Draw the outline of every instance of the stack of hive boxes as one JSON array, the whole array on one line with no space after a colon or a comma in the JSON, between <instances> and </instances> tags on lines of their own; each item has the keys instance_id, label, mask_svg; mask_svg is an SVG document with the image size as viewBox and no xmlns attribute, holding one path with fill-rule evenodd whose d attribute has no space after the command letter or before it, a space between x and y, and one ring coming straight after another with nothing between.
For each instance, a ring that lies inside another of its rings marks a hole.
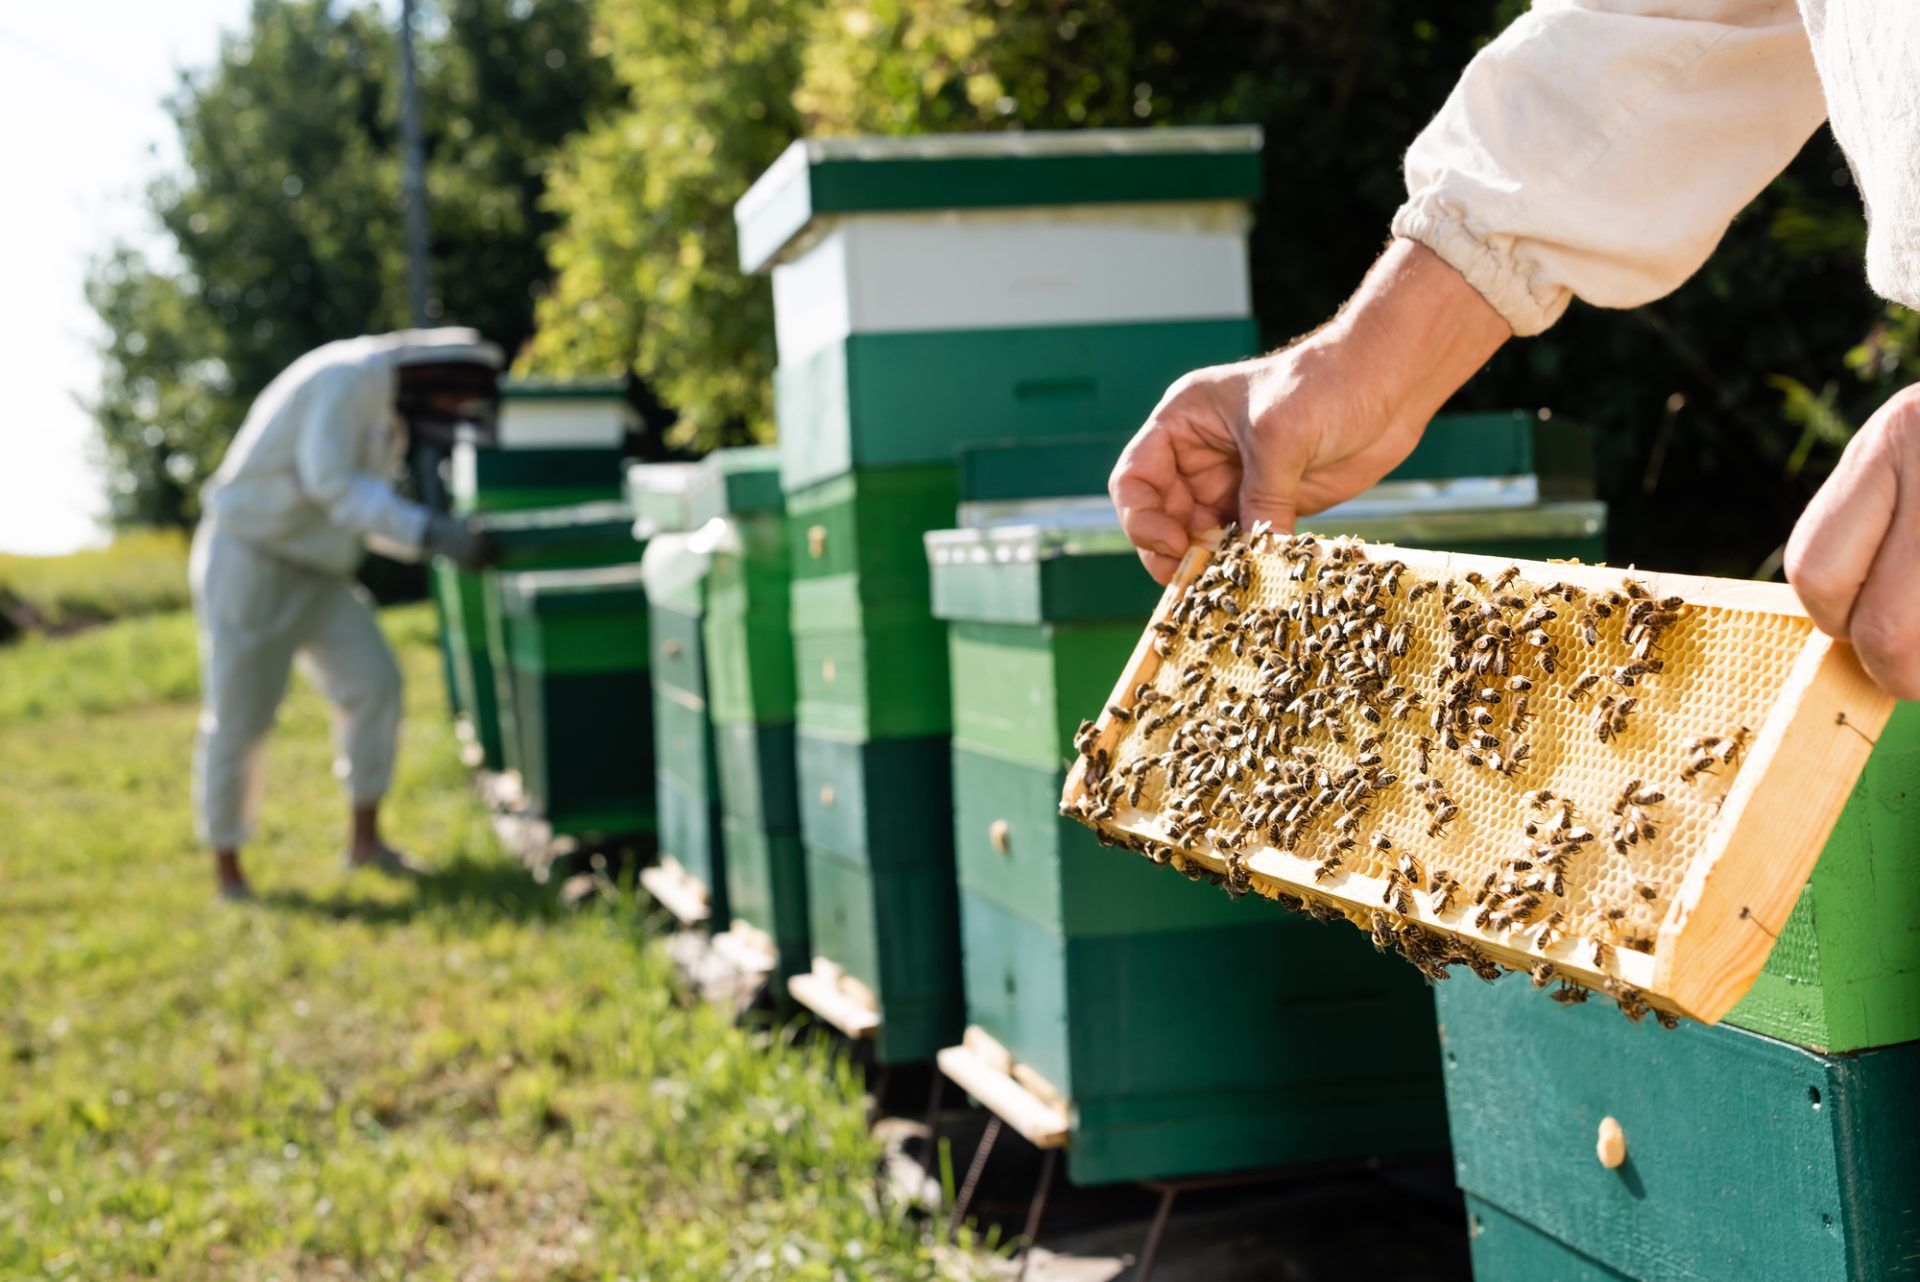
<instances>
[{"instance_id":1,"label":"stack of hive boxes","mask_svg":"<svg viewBox=\"0 0 1920 1282\"><path fill-rule=\"evenodd\" d=\"M1609 1003L1561 1008L1514 976L1489 987L1458 981L1440 987L1438 998L1457 1179L1468 1196L1475 1275L1482 1282L1538 1278L1847 1281L1914 1276L1920 1250L1920 933L1913 926L1920 909L1920 807L1920 707L1897 706L1760 978L1719 1027L1629 1025Z\"/></svg>"},{"instance_id":2,"label":"stack of hive boxes","mask_svg":"<svg viewBox=\"0 0 1920 1282\"><path fill-rule=\"evenodd\" d=\"M1246 202L1259 190L1258 131L1225 129L808 141L794 144L736 206L743 267L773 272L777 348L776 403L793 562L797 767L815 969L792 980L794 996L847 1032L875 1036L879 1062L925 1059L957 1036L961 1016L950 815L947 664L943 627L933 616L922 535L954 520L956 451L984 440L1133 431L1171 380L1194 367L1245 357L1254 348L1245 263Z\"/></svg>"},{"instance_id":3,"label":"stack of hive boxes","mask_svg":"<svg viewBox=\"0 0 1920 1282\"><path fill-rule=\"evenodd\" d=\"M641 873L644 886L683 923L723 930L729 921L714 739L709 713L704 627L707 610L711 556L705 532L656 534L646 553L645 574L651 612L654 735L657 755L656 782L660 818L659 863ZM689 488L697 473L688 471Z\"/></svg>"},{"instance_id":4,"label":"stack of hive boxes","mask_svg":"<svg viewBox=\"0 0 1920 1282\"><path fill-rule=\"evenodd\" d=\"M694 521L703 533L711 556L704 627L708 708L714 741L729 927L718 941L747 972L770 974L777 985L809 967L805 873L799 830L794 753L795 686L786 519L775 448L756 447L718 451L706 458L692 497Z\"/></svg>"},{"instance_id":5,"label":"stack of hive boxes","mask_svg":"<svg viewBox=\"0 0 1920 1282\"><path fill-rule=\"evenodd\" d=\"M620 463L624 437L635 419L619 383L592 381L559 383L537 380L509 380L503 387L498 430L494 443L464 440L455 447L450 488L454 512L469 516L617 499L620 492ZM463 572L442 559L432 569L435 596L439 604L450 679L450 702L481 765L496 772L505 768L505 751L497 715L495 678L489 649L482 574Z\"/></svg>"}]
</instances>

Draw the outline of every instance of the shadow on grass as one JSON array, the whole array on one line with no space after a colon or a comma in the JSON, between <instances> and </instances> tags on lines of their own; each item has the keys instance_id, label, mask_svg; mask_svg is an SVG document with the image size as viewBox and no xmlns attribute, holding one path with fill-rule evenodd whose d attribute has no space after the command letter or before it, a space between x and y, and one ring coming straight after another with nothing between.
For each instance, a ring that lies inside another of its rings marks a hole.
<instances>
[{"instance_id":1,"label":"shadow on grass","mask_svg":"<svg viewBox=\"0 0 1920 1282\"><path fill-rule=\"evenodd\" d=\"M415 883L413 893L396 899L364 892L377 874L363 873L343 880L337 890L317 894L297 887L263 893L259 902L269 909L378 924L406 923L418 916L450 913L463 916L484 915L514 921L557 920L570 910L562 903L560 878L538 883L523 865L505 858L462 854Z\"/></svg>"}]
</instances>

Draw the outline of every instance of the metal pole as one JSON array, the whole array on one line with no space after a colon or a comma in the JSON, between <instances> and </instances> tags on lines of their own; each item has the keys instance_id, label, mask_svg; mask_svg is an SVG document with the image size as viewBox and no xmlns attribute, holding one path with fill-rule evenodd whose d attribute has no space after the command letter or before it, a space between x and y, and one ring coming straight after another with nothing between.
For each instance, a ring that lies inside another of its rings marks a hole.
<instances>
[{"instance_id":1,"label":"metal pole","mask_svg":"<svg viewBox=\"0 0 1920 1282\"><path fill-rule=\"evenodd\" d=\"M420 130L418 91L413 41L415 0L401 0L400 45L402 68L402 114L401 127L405 232L410 319L414 327L428 326L428 230L423 151Z\"/></svg>"}]
</instances>

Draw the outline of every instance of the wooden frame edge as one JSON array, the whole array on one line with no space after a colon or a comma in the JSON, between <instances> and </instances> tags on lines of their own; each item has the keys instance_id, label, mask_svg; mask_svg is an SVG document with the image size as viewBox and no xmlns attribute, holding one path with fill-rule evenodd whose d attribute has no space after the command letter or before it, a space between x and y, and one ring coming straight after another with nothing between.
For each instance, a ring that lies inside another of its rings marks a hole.
<instances>
[{"instance_id":1,"label":"wooden frame edge","mask_svg":"<svg viewBox=\"0 0 1920 1282\"><path fill-rule=\"evenodd\" d=\"M1760 729L1706 839L1704 857L1694 862L1660 931L1654 984L1691 1017L1715 1024L1743 997L1759 974L1820 855L1825 842L1895 704L1868 676L1851 647L1816 632L1790 670L1776 714ZM1762 864L1742 854L1756 845L1787 854Z\"/></svg>"}]
</instances>

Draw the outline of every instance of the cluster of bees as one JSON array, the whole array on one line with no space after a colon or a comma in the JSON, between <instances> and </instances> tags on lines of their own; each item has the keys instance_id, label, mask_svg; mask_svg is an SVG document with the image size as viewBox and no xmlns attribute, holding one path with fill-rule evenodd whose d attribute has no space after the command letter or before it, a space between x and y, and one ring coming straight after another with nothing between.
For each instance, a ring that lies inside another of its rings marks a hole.
<instances>
[{"instance_id":1,"label":"cluster of bees","mask_svg":"<svg viewBox=\"0 0 1920 1282\"><path fill-rule=\"evenodd\" d=\"M1094 827L1100 837L1241 895L1252 886L1247 854L1272 847L1308 860L1316 886L1357 871L1377 879L1382 906L1369 912L1263 887L1283 904L1325 921L1345 915L1436 980L1459 964L1490 980L1507 968L1470 938L1420 921L1458 912L1484 934L1499 934L1544 953L1570 926L1569 876L1602 849L1624 854L1659 837L1661 790L1636 778L1624 783L1605 818L1578 815L1574 802L1541 788L1527 793L1520 849L1471 883L1396 841L1373 818L1395 788L1411 792L1425 812L1425 835L1438 843L1462 812L1447 779L1460 768L1512 779L1525 773L1533 756L1529 732L1546 708L1586 708L1590 732L1604 744L1627 734L1641 683L1663 671L1662 638L1688 611L1678 597L1658 598L1630 578L1616 591L1520 583L1518 568L1448 579L1423 579L1398 560L1370 560L1359 543L1285 536L1259 526L1244 534L1230 531L1219 552L1152 627L1160 672L1106 712L1122 733L1109 750L1092 722L1081 727L1082 788L1067 812ZM1601 929L1581 944L1605 974L1616 946L1652 951L1661 891L1639 881L1628 904L1600 912ZM1743 729L1690 744L1686 779L1735 761L1749 736ZM1589 992L1540 960L1532 980L1562 1002L1586 1001ZM1612 978L1604 989L1633 1020L1651 1013L1643 994ZM1156 824L1112 824L1121 805L1138 810L1149 791ZM1413 629L1420 602L1440 627ZM1411 738L1411 762L1386 759ZM1603 634L1611 655L1626 647L1624 663L1601 659ZM1279 594L1262 593L1277 573L1287 581ZM1206 851L1208 864L1182 851Z\"/></svg>"}]
</instances>

